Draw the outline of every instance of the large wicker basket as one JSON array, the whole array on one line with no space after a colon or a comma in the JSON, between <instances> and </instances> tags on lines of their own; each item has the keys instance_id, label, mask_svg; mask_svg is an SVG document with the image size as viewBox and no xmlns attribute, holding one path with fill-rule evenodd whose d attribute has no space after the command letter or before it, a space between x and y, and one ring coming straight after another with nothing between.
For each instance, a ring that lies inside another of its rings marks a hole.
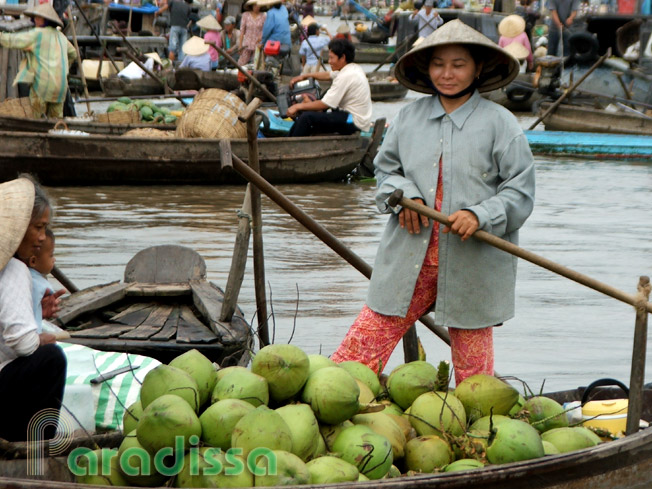
<instances>
[{"instance_id":1,"label":"large wicker basket","mask_svg":"<svg viewBox=\"0 0 652 489\"><path fill-rule=\"evenodd\" d=\"M27 118L34 119L33 111L28 97L23 97L21 98L10 98L0 103L0 115L12 117Z\"/></svg>"},{"instance_id":2,"label":"large wicker basket","mask_svg":"<svg viewBox=\"0 0 652 489\"><path fill-rule=\"evenodd\" d=\"M187 138L246 138L246 125L237 118L246 109L246 105L235 95L220 89L208 89L201 92L184 112L177 126L176 133L178 137Z\"/></svg>"},{"instance_id":3,"label":"large wicker basket","mask_svg":"<svg viewBox=\"0 0 652 489\"><path fill-rule=\"evenodd\" d=\"M133 110L119 111L118 110L103 114L98 114L96 118L98 122L102 122L116 124L129 124L136 123L140 122L140 114L137 110Z\"/></svg>"}]
</instances>

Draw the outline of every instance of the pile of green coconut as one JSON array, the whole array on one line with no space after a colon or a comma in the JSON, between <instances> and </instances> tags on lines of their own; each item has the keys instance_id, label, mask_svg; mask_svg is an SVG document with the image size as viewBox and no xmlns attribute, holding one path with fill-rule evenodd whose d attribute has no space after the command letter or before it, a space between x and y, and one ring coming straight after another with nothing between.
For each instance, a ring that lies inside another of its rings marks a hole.
<instances>
[{"instance_id":1,"label":"pile of green coconut","mask_svg":"<svg viewBox=\"0 0 652 489\"><path fill-rule=\"evenodd\" d=\"M215 368L214 364L194 349L149 372L141 387L140 400L128 408L124 418L124 439L116 457L104 463L110 473L77 477L78 482L108 485L199 487L244 487L336 483L378 479L426 473L480 469L485 465L510 463L591 447L603 441L591 430L582 426L570 427L563 407L550 398L535 396L525 400L514 387L495 377L477 374L461 382L453 391L449 389L449 368L446 361L436 366L420 360L395 367L382 386L377 374L364 365L353 361L336 364L322 355L308 355L296 346L276 344L264 347L255 356L250 369L242 367ZM173 475L160 473L157 469L164 462L177 468ZM150 466L139 466L144 450L150 455Z\"/></svg>"}]
</instances>

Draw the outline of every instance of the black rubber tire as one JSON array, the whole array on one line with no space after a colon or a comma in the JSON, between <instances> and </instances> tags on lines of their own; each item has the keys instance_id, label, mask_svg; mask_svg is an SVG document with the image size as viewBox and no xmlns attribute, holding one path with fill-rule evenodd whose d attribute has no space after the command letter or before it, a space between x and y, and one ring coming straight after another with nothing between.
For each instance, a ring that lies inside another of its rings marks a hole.
<instances>
[{"instance_id":1,"label":"black rubber tire","mask_svg":"<svg viewBox=\"0 0 652 489\"><path fill-rule=\"evenodd\" d=\"M584 31L571 34L569 38L570 54L573 59L579 64L587 64L592 63L597 60L599 56L598 52L599 48L599 43L597 38L593 34Z\"/></svg>"},{"instance_id":2,"label":"black rubber tire","mask_svg":"<svg viewBox=\"0 0 652 489\"><path fill-rule=\"evenodd\" d=\"M505 91L507 97L510 101L519 103L524 102L530 99L533 92L530 90L524 90L523 88L515 86L508 86Z\"/></svg>"}]
</instances>

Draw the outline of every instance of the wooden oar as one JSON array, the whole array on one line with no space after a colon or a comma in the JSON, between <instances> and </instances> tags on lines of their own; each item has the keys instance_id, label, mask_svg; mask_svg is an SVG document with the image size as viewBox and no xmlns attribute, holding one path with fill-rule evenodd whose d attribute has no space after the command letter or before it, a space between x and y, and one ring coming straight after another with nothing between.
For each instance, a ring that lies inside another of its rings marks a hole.
<instances>
[{"instance_id":1,"label":"wooden oar","mask_svg":"<svg viewBox=\"0 0 652 489\"><path fill-rule=\"evenodd\" d=\"M366 277L370 279L373 268L325 228L296 205L286 196L270 183L253 170L236 155L232 155L233 168L272 200L318 238ZM450 336L445 328L435 325L434 320L429 316L425 315L418 320L450 346Z\"/></svg>"},{"instance_id":2,"label":"wooden oar","mask_svg":"<svg viewBox=\"0 0 652 489\"><path fill-rule=\"evenodd\" d=\"M261 83L246 70L231 56L221 47L217 46L214 42L210 41L203 41L207 44L213 47L223 56L231 63L248 79L265 94L268 98L274 102L277 100L275 95L274 95Z\"/></svg>"},{"instance_id":3,"label":"wooden oar","mask_svg":"<svg viewBox=\"0 0 652 489\"><path fill-rule=\"evenodd\" d=\"M473 234L474 238L478 239L506 252L586 286L621 301L634 306L640 306L640 302L635 295L629 294L574 270L561 265L487 232L479 229ZM398 188L390 197L388 204L393 207L400 205L432 219L447 226L452 224L444 214L410 199L403 197L403 192ZM652 303L646 302L644 307L648 312L652 312Z\"/></svg>"},{"instance_id":4,"label":"wooden oar","mask_svg":"<svg viewBox=\"0 0 652 489\"><path fill-rule=\"evenodd\" d=\"M65 287L68 292L73 293L79 291L79 288L75 286L75 284L57 267L55 265L51 273L53 277L61 283Z\"/></svg>"},{"instance_id":5,"label":"wooden oar","mask_svg":"<svg viewBox=\"0 0 652 489\"><path fill-rule=\"evenodd\" d=\"M567 90L540 116L536 120L527 130L532 130L562 103L581 83L611 55L611 48L609 48L605 54L597 60L595 64L576 82Z\"/></svg>"}]
</instances>

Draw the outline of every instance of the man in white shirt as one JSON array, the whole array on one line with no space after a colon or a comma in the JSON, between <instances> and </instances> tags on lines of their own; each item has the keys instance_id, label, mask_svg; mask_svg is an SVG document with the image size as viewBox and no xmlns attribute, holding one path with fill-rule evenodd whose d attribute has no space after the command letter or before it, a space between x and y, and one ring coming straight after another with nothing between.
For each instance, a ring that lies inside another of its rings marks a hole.
<instances>
[{"instance_id":1,"label":"man in white shirt","mask_svg":"<svg viewBox=\"0 0 652 489\"><path fill-rule=\"evenodd\" d=\"M328 72L306 73L293 78L290 83L290 87L298 82L312 77L321 81L333 80L331 87L323 98L319 100L298 103L289 107L287 113L291 118L299 115L290 131L289 136L296 137L327 133L352 134L357 131L368 131L371 127L372 105L369 84L366 75L360 66L354 63L355 55L355 49L352 43L345 39L332 39L329 44L329 61L332 71Z\"/></svg>"},{"instance_id":2,"label":"man in white shirt","mask_svg":"<svg viewBox=\"0 0 652 489\"><path fill-rule=\"evenodd\" d=\"M425 0L423 7L419 10L415 10L410 17L411 20L418 19L418 36L424 38L433 33L439 26L443 24L443 20L436 10L433 8L434 4L434 0Z\"/></svg>"}]
</instances>

